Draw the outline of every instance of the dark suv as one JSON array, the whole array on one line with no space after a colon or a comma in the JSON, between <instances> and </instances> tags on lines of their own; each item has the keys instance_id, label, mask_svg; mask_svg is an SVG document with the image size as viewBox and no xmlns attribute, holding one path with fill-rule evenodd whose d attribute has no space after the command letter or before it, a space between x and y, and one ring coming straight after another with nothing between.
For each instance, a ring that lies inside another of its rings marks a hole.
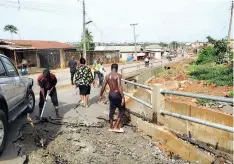
<instances>
[{"instance_id":1,"label":"dark suv","mask_svg":"<svg viewBox=\"0 0 234 164\"><path fill-rule=\"evenodd\" d=\"M33 79L19 76L19 74L16 68L13 64L9 59L9 58L5 56L0 54L0 154L2 153L6 142L6 138L8 130L8 125L13 121L21 114L24 112L29 112L29 113L33 112L35 105L35 98L34 93L32 90L33 83Z\"/></svg>"}]
</instances>

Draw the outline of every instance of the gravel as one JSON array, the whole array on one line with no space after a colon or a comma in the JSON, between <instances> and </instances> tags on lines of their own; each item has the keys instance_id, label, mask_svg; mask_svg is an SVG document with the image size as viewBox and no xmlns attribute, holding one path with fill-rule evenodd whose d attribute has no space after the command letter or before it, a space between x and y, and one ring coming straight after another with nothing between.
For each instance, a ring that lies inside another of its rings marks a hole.
<instances>
[{"instance_id":1,"label":"gravel","mask_svg":"<svg viewBox=\"0 0 234 164\"><path fill-rule=\"evenodd\" d=\"M179 159L171 159L165 155L165 153L161 151L149 137L142 134L138 133L136 128L128 126L125 127L125 133L121 134L108 131L108 126L105 124L103 128L74 126L74 119L73 122L73 126L55 125L49 123L45 123L34 125L45 142L45 148L39 147L33 136L32 130L30 126L27 126L21 130L24 140L18 140L15 144L21 147L23 151L21 154L28 155L29 159L29 164L111 164L175 164L181 164L190 163ZM80 123L76 122L78 126Z\"/></svg>"}]
</instances>

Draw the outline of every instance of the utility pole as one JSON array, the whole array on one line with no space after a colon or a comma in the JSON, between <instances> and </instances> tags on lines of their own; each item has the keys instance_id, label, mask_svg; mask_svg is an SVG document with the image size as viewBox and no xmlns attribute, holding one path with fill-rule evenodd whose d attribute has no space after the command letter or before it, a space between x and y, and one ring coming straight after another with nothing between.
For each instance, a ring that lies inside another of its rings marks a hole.
<instances>
[{"instance_id":1,"label":"utility pole","mask_svg":"<svg viewBox=\"0 0 234 164\"><path fill-rule=\"evenodd\" d=\"M231 13L229 25L228 38L228 42L230 42L231 36L232 20L233 14L233 0L232 2L231 9Z\"/></svg>"},{"instance_id":2,"label":"utility pole","mask_svg":"<svg viewBox=\"0 0 234 164\"><path fill-rule=\"evenodd\" d=\"M135 45L135 55L137 55L137 49L136 44L136 40L135 27L137 24L137 23L133 24L130 24L130 26L133 26L134 39Z\"/></svg>"},{"instance_id":3,"label":"utility pole","mask_svg":"<svg viewBox=\"0 0 234 164\"><path fill-rule=\"evenodd\" d=\"M86 26L85 17L85 0L83 0L83 58L87 59L86 58L86 31L85 24Z\"/></svg>"}]
</instances>

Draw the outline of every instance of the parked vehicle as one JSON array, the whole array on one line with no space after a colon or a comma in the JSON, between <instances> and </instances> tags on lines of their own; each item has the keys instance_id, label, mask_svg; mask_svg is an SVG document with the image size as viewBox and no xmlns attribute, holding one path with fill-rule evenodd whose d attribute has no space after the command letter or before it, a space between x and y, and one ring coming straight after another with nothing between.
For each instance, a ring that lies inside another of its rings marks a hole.
<instances>
[{"instance_id":1,"label":"parked vehicle","mask_svg":"<svg viewBox=\"0 0 234 164\"><path fill-rule=\"evenodd\" d=\"M5 56L0 54L0 154L3 152L7 137L8 127L11 122L15 120L18 116L24 112L29 112L29 113L33 112L35 105L35 98L34 93L32 89L33 83L33 79L19 76L19 74L16 68L10 60Z\"/></svg>"}]
</instances>

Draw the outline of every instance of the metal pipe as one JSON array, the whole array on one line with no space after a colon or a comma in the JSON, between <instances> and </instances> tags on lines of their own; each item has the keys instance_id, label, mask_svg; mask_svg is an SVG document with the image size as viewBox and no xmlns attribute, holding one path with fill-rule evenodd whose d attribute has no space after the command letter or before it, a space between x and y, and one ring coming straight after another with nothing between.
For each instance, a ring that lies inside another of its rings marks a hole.
<instances>
[{"instance_id":1,"label":"metal pipe","mask_svg":"<svg viewBox=\"0 0 234 164\"><path fill-rule=\"evenodd\" d=\"M163 94L168 94L180 96L189 97L198 98L210 100L222 102L233 103L233 98L229 98L217 96L213 96L207 95L199 94L188 92L170 91L172 90L164 90L160 92Z\"/></svg>"},{"instance_id":2,"label":"metal pipe","mask_svg":"<svg viewBox=\"0 0 234 164\"><path fill-rule=\"evenodd\" d=\"M152 109L153 108L152 105L147 103L142 100L135 97L125 92L124 91L124 95L125 95L131 98L144 105Z\"/></svg>"},{"instance_id":3,"label":"metal pipe","mask_svg":"<svg viewBox=\"0 0 234 164\"><path fill-rule=\"evenodd\" d=\"M137 83L123 79L121 79L123 82L131 84L137 86L150 90L153 90L153 88L149 86Z\"/></svg>"},{"instance_id":4,"label":"metal pipe","mask_svg":"<svg viewBox=\"0 0 234 164\"><path fill-rule=\"evenodd\" d=\"M211 127L223 130L229 132L234 133L234 128L232 127L227 126L220 124L215 123L203 120L200 119L187 116L175 113L173 113L166 111L161 110L160 113L161 114L167 115L178 118L185 120L186 120L197 123Z\"/></svg>"}]
</instances>

